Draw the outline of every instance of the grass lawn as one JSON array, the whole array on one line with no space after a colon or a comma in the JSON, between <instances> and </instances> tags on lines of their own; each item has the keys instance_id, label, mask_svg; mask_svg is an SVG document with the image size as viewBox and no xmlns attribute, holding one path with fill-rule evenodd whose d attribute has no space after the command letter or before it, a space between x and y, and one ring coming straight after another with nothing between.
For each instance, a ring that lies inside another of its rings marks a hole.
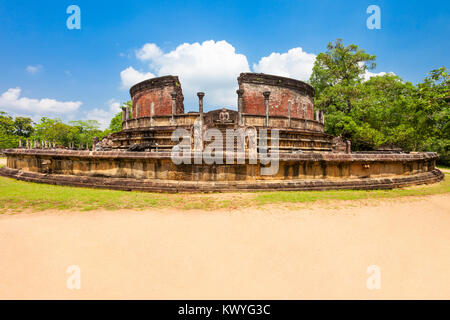
<instances>
[{"instance_id":1,"label":"grass lawn","mask_svg":"<svg viewBox=\"0 0 450 320\"><path fill-rule=\"evenodd\" d=\"M438 184L419 186L409 188L389 190L372 190L368 191L358 190L323 191L256 192L242 193L183 194L147 193L58 186L23 182L8 178L0 177L0 213L11 212L19 212L26 208L36 212L49 209L68 210L79 210L84 211L98 209L108 209L113 210L126 209L165 208L212 210L222 208L241 208L268 204L287 203L292 204L328 200L354 200L392 198L408 196L421 196L446 193L450 192L450 174L446 173L446 179Z\"/></svg>"}]
</instances>

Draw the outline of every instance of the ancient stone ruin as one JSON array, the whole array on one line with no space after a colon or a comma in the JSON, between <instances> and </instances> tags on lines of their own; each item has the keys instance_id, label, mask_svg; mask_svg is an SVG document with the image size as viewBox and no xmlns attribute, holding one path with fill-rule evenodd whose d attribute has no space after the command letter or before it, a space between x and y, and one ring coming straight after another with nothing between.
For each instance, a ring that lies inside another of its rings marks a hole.
<instances>
[{"instance_id":1,"label":"ancient stone ruin","mask_svg":"<svg viewBox=\"0 0 450 320\"><path fill-rule=\"evenodd\" d=\"M203 101L206 93L198 92L198 112L185 112L182 87L177 76L167 76L150 79L137 84L131 88L132 110L123 107L122 120L122 131L99 140L94 139L92 150L68 150L52 148L46 143L44 148L36 147L36 143L27 142L25 147L6 150L7 166L0 169L0 174L22 180L55 184L130 190L178 192L184 191L284 190L364 189L390 188L441 181L443 174L435 168L436 152L408 153L397 150L382 150L374 152L351 152L351 142L324 133L325 114L314 108L314 90L310 85L298 80L265 74L243 73L238 78L239 88L236 92L237 109L222 108L206 112L203 108Z\"/></svg>"}]
</instances>

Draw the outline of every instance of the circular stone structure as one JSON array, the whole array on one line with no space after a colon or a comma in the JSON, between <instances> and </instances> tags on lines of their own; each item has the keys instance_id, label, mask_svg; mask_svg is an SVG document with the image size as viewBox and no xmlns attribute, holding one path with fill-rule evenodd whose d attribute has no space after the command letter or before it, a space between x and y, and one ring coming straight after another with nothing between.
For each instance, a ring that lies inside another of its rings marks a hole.
<instances>
[{"instance_id":1,"label":"circular stone structure","mask_svg":"<svg viewBox=\"0 0 450 320\"><path fill-rule=\"evenodd\" d=\"M0 169L0 175L27 181L64 185L129 190L172 192L202 192L225 191L359 189L385 189L437 182L443 179L443 174L434 166L438 154L430 152L351 152L351 143L324 133L325 114L314 109L314 90L310 85L298 80L263 74L243 73L238 77L237 110L222 108L207 112L203 112L203 92L198 93L199 111L184 113L183 92L177 76L167 76L150 79L137 84L131 88L132 110L123 107L122 120L122 130L94 145L93 150L80 150L49 148L50 143L37 143L48 148L31 148L35 143L27 142L27 147L3 150L7 157L7 166Z\"/></svg>"}]
</instances>

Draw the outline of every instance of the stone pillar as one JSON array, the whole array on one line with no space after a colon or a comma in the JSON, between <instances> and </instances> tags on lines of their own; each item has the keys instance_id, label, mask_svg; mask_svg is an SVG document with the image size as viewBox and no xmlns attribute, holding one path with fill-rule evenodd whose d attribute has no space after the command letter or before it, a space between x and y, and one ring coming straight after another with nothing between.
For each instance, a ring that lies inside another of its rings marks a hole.
<instances>
[{"instance_id":1,"label":"stone pillar","mask_svg":"<svg viewBox=\"0 0 450 320\"><path fill-rule=\"evenodd\" d=\"M122 111L122 128L124 123L125 123L125 129L127 129L128 112L128 108L126 107L121 107Z\"/></svg>"},{"instance_id":2,"label":"stone pillar","mask_svg":"<svg viewBox=\"0 0 450 320\"><path fill-rule=\"evenodd\" d=\"M346 140L346 153L349 154L351 153L351 142L350 140Z\"/></svg>"},{"instance_id":3,"label":"stone pillar","mask_svg":"<svg viewBox=\"0 0 450 320\"><path fill-rule=\"evenodd\" d=\"M238 96L238 125L240 126L244 125L242 114L242 110L243 106L242 105L242 101L244 90L240 89L239 88L236 92Z\"/></svg>"},{"instance_id":4,"label":"stone pillar","mask_svg":"<svg viewBox=\"0 0 450 320\"><path fill-rule=\"evenodd\" d=\"M291 127L291 103L289 100L287 107L287 111L288 123L288 127Z\"/></svg>"},{"instance_id":5,"label":"stone pillar","mask_svg":"<svg viewBox=\"0 0 450 320\"><path fill-rule=\"evenodd\" d=\"M171 94L172 100L172 111L171 120L171 125L176 125L175 117L174 116L176 112L176 100L177 94L176 92L172 92Z\"/></svg>"},{"instance_id":6,"label":"stone pillar","mask_svg":"<svg viewBox=\"0 0 450 320\"><path fill-rule=\"evenodd\" d=\"M316 110L316 119L314 120L319 121L320 113L320 111L318 110Z\"/></svg>"},{"instance_id":7,"label":"stone pillar","mask_svg":"<svg viewBox=\"0 0 450 320\"><path fill-rule=\"evenodd\" d=\"M22 141L20 138L18 142L19 142L19 148L20 148L24 147L22 145Z\"/></svg>"},{"instance_id":8,"label":"stone pillar","mask_svg":"<svg viewBox=\"0 0 450 320\"><path fill-rule=\"evenodd\" d=\"M203 125L204 121L203 106L203 104L204 92L198 92L197 95L199 99L199 114L200 120Z\"/></svg>"},{"instance_id":9,"label":"stone pillar","mask_svg":"<svg viewBox=\"0 0 450 320\"><path fill-rule=\"evenodd\" d=\"M264 100L265 106L265 117L266 115L265 122L265 126L269 126L269 102L270 92L268 91L264 91L263 94L265 101Z\"/></svg>"},{"instance_id":10,"label":"stone pillar","mask_svg":"<svg viewBox=\"0 0 450 320\"><path fill-rule=\"evenodd\" d=\"M29 141L30 140L26 139L26 149L29 149Z\"/></svg>"},{"instance_id":11,"label":"stone pillar","mask_svg":"<svg viewBox=\"0 0 450 320\"><path fill-rule=\"evenodd\" d=\"M324 123L324 111L320 111L320 121L323 125Z\"/></svg>"},{"instance_id":12,"label":"stone pillar","mask_svg":"<svg viewBox=\"0 0 450 320\"><path fill-rule=\"evenodd\" d=\"M154 122L153 118L154 114L154 102L152 102L150 108L150 126L154 126Z\"/></svg>"}]
</instances>

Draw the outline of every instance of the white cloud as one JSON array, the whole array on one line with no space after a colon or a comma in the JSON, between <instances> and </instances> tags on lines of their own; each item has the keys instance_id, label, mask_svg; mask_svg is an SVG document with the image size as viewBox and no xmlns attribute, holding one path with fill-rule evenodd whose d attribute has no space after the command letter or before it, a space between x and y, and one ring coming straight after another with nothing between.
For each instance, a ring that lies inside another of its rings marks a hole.
<instances>
[{"instance_id":1,"label":"white cloud","mask_svg":"<svg viewBox=\"0 0 450 320\"><path fill-rule=\"evenodd\" d=\"M150 78L154 78L155 76L152 72L143 73L136 70L132 67L129 67L126 69L120 72L122 87L122 88L127 89L128 89L135 84Z\"/></svg>"},{"instance_id":2,"label":"white cloud","mask_svg":"<svg viewBox=\"0 0 450 320\"><path fill-rule=\"evenodd\" d=\"M151 70L155 72L157 76L170 75L175 75L179 76L185 99L185 106L194 110L197 108L197 99L196 92L201 91L206 92L205 101L205 105L214 107L223 106L232 106L236 105L236 100L237 78L241 72L247 72L250 70L246 56L241 54L236 53L235 49L232 45L225 41L217 41L209 40L202 43L185 43L180 45L173 50L165 53L156 45L151 43L145 44L136 54L137 58L148 63ZM131 73L130 69L136 71L130 67L121 72L123 84L123 72Z\"/></svg>"},{"instance_id":3,"label":"white cloud","mask_svg":"<svg viewBox=\"0 0 450 320\"><path fill-rule=\"evenodd\" d=\"M34 66L30 65L26 67L26 71L31 74L33 75L37 73L42 70L42 67L43 66L39 65Z\"/></svg>"},{"instance_id":4,"label":"white cloud","mask_svg":"<svg viewBox=\"0 0 450 320\"><path fill-rule=\"evenodd\" d=\"M387 72L384 72L374 73L367 70L366 71L362 76L363 80L364 81L368 81L370 78L378 76L383 76L387 74L391 75L395 75L395 73L391 72L385 73Z\"/></svg>"},{"instance_id":5,"label":"white cloud","mask_svg":"<svg viewBox=\"0 0 450 320\"><path fill-rule=\"evenodd\" d=\"M163 54L162 50L155 44L151 43L147 43L140 49L136 52L136 56L139 60L144 61L155 59L156 59L162 56Z\"/></svg>"},{"instance_id":6,"label":"white cloud","mask_svg":"<svg viewBox=\"0 0 450 320\"><path fill-rule=\"evenodd\" d=\"M109 126L111 120L117 113L121 111L120 106L121 104L117 101L118 100L112 99L107 102L107 108L103 109L97 108L90 110L86 113L86 118L89 120L97 120L100 124L100 129L104 130L105 129Z\"/></svg>"},{"instance_id":7,"label":"white cloud","mask_svg":"<svg viewBox=\"0 0 450 320\"><path fill-rule=\"evenodd\" d=\"M241 72L250 72L249 64L245 55L237 53L234 47L226 41L218 41L210 40L199 43L184 43L178 46L173 50L165 52L153 43L147 43L135 52L137 59L148 64L150 72L141 72L129 67L121 72L122 87L127 88L143 80L157 76L172 75L177 75L180 79L185 99L185 106L187 111L197 109L197 99L196 92L201 91L206 92L205 103L209 109L224 106L236 106L236 98L237 78ZM309 80L317 56L313 53L306 53L300 46L283 53L274 52L267 56L261 58L257 63L253 64L253 71L256 72L288 77L305 81ZM373 76L387 74L383 72L373 73L367 71L364 76L366 80Z\"/></svg>"},{"instance_id":8,"label":"white cloud","mask_svg":"<svg viewBox=\"0 0 450 320\"><path fill-rule=\"evenodd\" d=\"M314 64L316 58L315 54L304 52L301 47L289 49L287 53L279 53L273 52L268 56L261 58L259 62L253 65L254 72L283 76L305 81L309 80Z\"/></svg>"},{"instance_id":9,"label":"white cloud","mask_svg":"<svg viewBox=\"0 0 450 320\"><path fill-rule=\"evenodd\" d=\"M73 113L83 104L79 101L74 102L70 101L64 102L46 98L40 99L35 99L23 97L20 97L21 92L21 88L17 87L18 88L10 88L0 96L0 109L14 114L18 114L22 113L34 115L34 116L42 114L46 116L53 114L59 115Z\"/></svg>"}]
</instances>

